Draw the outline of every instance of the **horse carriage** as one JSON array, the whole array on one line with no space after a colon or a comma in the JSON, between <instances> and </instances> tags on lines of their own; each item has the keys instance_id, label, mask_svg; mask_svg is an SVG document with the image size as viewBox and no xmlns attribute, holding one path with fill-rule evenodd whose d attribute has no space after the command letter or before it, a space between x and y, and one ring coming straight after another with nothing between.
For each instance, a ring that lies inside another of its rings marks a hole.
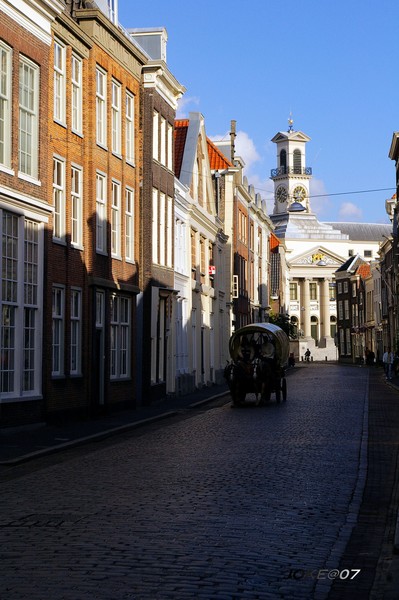
<instances>
[{"instance_id":1,"label":"horse carriage","mask_svg":"<svg viewBox=\"0 0 399 600\"><path fill-rule=\"evenodd\" d=\"M255 401L256 405L270 401L273 392L277 402L286 401L287 395L287 389L285 371L289 355L289 338L280 327L271 323L257 323L244 326L233 333L229 342L229 350L232 361L226 366L224 374L231 393L234 407L244 405L247 393L255 394Z\"/></svg>"}]
</instances>

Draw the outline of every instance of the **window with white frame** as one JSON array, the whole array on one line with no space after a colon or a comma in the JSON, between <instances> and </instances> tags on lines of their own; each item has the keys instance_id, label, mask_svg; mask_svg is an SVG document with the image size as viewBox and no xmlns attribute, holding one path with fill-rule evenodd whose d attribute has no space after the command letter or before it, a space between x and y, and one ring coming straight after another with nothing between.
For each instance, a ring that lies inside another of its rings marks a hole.
<instances>
[{"instance_id":1,"label":"window with white frame","mask_svg":"<svg viewBox=\"0 0 399 600\"><path fill-rule=\"evenodd\" d=\"M121 215L120 217L121 209L121 185L119 182L112 180L112 193L111 216L111 252L112 256L116 257L120 257L121 253Z\"/></svg>"},{"instance_id":2,"label":"window with white frame","mask_svg":"<svg viewBox=\"0 0 399 600\"><path fill-rule=\"evenodd\" d=\"M343 318L343 303L340 299L340 301L338 301L338 316L339 320L342 320Z\"/></svg>"},{"instance_id":3,"label":"window with white frame","mask_svg":"<svg viewBox=\"0 0 399 600\"><path fill-rule=\"evenodd\" d=\"M152 259L153 263L158 263L158 256L159 258L158 250L158 190L153 187L152 196Z\"/></svg>"},{"instance_id":4,"label":"window with white frame","mask_svg":"<svg viewBox=\"0 0 399 600\"><path fill-rule=\"evenodd\" d=\"M96 72L96 139L97 143L103 146L106 146L107 140L107 104L106 100L107 88L107 79L106 72L97 67Z\"/></svg>"},{"instance_id":5,"label":"window with white frame","mask_svg":"<svg viewBox=\"0 0 399 600\"><path fill-rule=\"evenodd\" d=\"M357 287L356 282L352 282L352 297L356 297L357 293Z\"/></svg>"},{"instance_id":6,"label":"window with white frame","mask_svg":"<svg viewBox=\"0 0 399 600\"><path fill-rule=\"evenodd\" d=\"M351 354L351 335L350 328L348 328L345 330L346 336L346 354L349 355Z\"/></svg>"},{"instance_id":7,"label":"window with white frame","mask_svg":"<svg viewBox=\"0 0 399 600\"><path fill-rule=\"evenodd\" d=\"M82 218L83 210L82 192L83 186L82 168L74 165L72 165L71 170L71 244L79 247L83 247L83 234L82 230L83 216Z\"/></svg>"},{"instance_id":8,"label":"window with white frame","mask_svg":"<svg viewBox=\"0 0 399 600\"><path fill-rule=\"evenodd\" d=\"M173 200L171 196L167 196L166 217L166 267L173 267L173 206Z\"/></svg>"},{"instance_id":9,"label":"window with white frame","mask_svg":"<svg viewBox=\"0 0 399 600\"><path fill-rule=\"evenodd\" d=\"M66 48L64 44L58 40L54 40L54 45L54 119L64 125L66 121Z\"/></svg>"},{"instance_id":10,"label":"window with white frame","mask_svg":"<svg viewBox=\"0 0 399 600\"><path fill-rule=\"evenodd\" d=\"M165 198L166 198L164 193L160 193L159 196L159 258L158 263L161 265L165 265L166 247L166 228L165 213L166 207Z\"/></svg>"},{"instance_id":11,"label":"window with white frame","mask_svg":"<svg viewBox=\"0 0 399 600\"><path fill-rule=\"evenodd\" d=\"M105 174L97 172L96 175L96 251L105 254L107 251L107 208L106 204L107 192L107 179Z\"/></svg>"},{"instance_id":12,"label":"window with white frame","mask_svg":"<svg viewBox=\"0 0 399 600\"><path fill-rule=\"evenodd\" d=\"M82 337L82 315L81 311L82 303L82 294L81 290L72 288L71 290L70 305L70 375L80 375L81 373Z\"/></svg>"},{"instance_id":13,"label":"window with white frame","mask_svg":"<svg viewBox=\"0 0 399 600\"><path fill-rule=\"evenodd\" d=\"M173 127L169 122L167 125L167 168L172 171L173 169Z\"/></svg>"},{"instance_id":14,"label":"window with white frame","mask_svg":"<svg viewBox=\"0 0 399 600\"><path fill-rule=\"evenodd\" d=\"M348 281L344 281L343 284L343 293L348 293Z\"/></svg>"},{"instance_id":15,"label":"window with white frame","mask_svg":"<svg viewBox=\"0 0 399 600\"><path fill-rule=\"evenodd\" d=\"M65 241L65 163L62 159L54 157L53 160L53 204L54 208L53 227L53 240Z\"/></svg>"},{"instance_id":16,"label":"window with white frame","mask_svg":"<svg viewBox=\"0 0 399 600\"><path fill-rule=\"evenodd\" d=\"M130 188L126 188L125 195L125 256L127 260L134 261L134 190Z\"/></svg>"},{"instance_id":17,"label":"window with white frame","mask_svg":"<svg viewBox=\"0 0 399 600\"><path fill-rule=\"evenodd\" d=\"M11 119L12 105L11 78L12 52L11 48L4 44L0 40L0 165L11 168Z\"/></svg>"},{"instance_id":18,"label":"window with white frame","mask_svg":"<svg viewBox=\"0 0 399 600\"><path fill-rule=\"evenodd\" d=\"M130 357L131 335L131 321L130 317L131 307L131 300L127 297L119 295L113 295L111 298L111 315L110 364L110 373L111 379L117 379L130 377Z\"/></svg>"},{"instance_id":19,"label":"window with white frame","mask_svg":"<svg viewBox=\"0 0 399 600\"><path fill-rule=\"evenodd\" d=\"M37 65L25 57L21 56L19 64L19 174L38 179L38 128L39 106L39 81L40 71Z\"/></svg>"},{"instance_id":20,"label":"window with white frame","mask_svg":"<svg viewBox=\"0 0 399 600\"><path fill-rule=\"evenodd\" d=\"M153 113L153 159L158 161L159 159L159 114L156 110Z\"/></svg>"},{"instance_id":21,"label":"window with white frame","mask_svg":"<svg viewBox=\"0 0 399 600\"><path fill-rule=\"evenodd\" d=\"M126 94L126 115L125 113L126 121L126 161L132 164L136 163L135 162L135 133L134 122L135 114L134 95L127 91Z\"/></svg>"},{"instance_id":22,"label":"window with white frame","mask_svg":"<svg viewBox=\"0 0 399 600\"><path fill-rule=\"evenodd\" d=\"M166 165L166 122L165 118L161 117L160 122L160 138L161 136L160 143L160 161L162 165Z\"/></svg>"},{"instance_id":23,"label":"window with white frame","mask_svg":"<svg viewBox=\"0 0 399 600\"><path fill-rule=\"evenodd\" d=\"M0 372L0 391L3 396L25 396L40 393L41 351L41 320L40 305L42 296L41 269L42 238L40 225L36 222L7 211L1 211L0 223L2 256L1 271L0 355L2 360Z\"/></svg>"},{"instance_id":24,"label":"window with white frame","mask_svg":"<svg viewBox=\"0 0 399 600\"><path fill-rule=\"evenodd\" d=\"M290 300L298 300L298 284L295 282L290 282L289 286L290 290Z\"/></svg>"},{"instance_id":25,"label":"window with white frame","mask_svg":"<svg viewBox=\"0 0 399 600\"><path fill-rule=\"evenodd\" d=\"M82 100L83 96L82 91L82 84L83 62L79 56L72 54L71 65L72 100L72 130L79 134L83 134L82 115Z\"/></svg>"},{"instance_id":26,"label":"window with white frame","mask_svg":"<svg viewBox=\"0 0 399 600\"><path fill-rule=\"evenodd\" d=\"M112 90L111 97L111 112L112 134L112 152L118 155L122 154L121 153L121 84L114 80L112 80L111 89Z\"/></svg>"},{"instance_id":27,"label":"window with white frame","mask_svg":"<svg viewBox=\"0 0 399 600\"><path fill-rule=\"evenodd\" d=\"M345 333L344 329L340 329L339 331L340 341L340 353L341 355L345 355Z\"/></svg>"},{"instance_id":28,"label":"window with white frame","mask_svg":"<svg viewBox=\"0 0 399 600\"><path fill-rule=\"evenodd\" d=\"M350 316L349 306L349 302L346 298L346 300L344 300L344 316L345 320L349 320Z\"/></svg>"},{"instance_id":29,"label":"window with white frame","mask_svg":"<svg viewBox=\"0 0 399 600\"><path fill-rule=\"evenodd\" d=\"M338 294L342 294L342 282L338 282L337 285Z\"/></svg>"},{"instance_id":30,"label":"window with white frame","mask_svg":"<svg viewBox=\"0 0 399 600\"><path fill-rule=\"evenodd\" d=\"M52 376L62 376L64 373L64 339L65 291L64 287L54 285L52 291Z\"/></svg>"},{"instance_id":31,"label":"window with white frame","mask_svg":"<svg viewBox=\"0 0 399 600\"><path fill-rule=\"evenodd\" d=\"M309 288L310 300L317 300L317 284L314 282L310 282L309 284Z\"/></svg>"}]
</instances>

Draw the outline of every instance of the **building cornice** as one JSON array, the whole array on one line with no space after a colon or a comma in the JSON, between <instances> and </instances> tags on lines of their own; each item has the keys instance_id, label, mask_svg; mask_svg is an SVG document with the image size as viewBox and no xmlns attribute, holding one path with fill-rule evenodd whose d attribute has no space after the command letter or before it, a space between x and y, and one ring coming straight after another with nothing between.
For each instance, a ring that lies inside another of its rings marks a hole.
<instances>
[{"instance_id":1,"label":"building cornice","mask_svg":"<svg viewBox=\"0 0 399 600\"><path fill-rule=\"evenodd\" d=\"M51 22L64 11L66 7L65 2L61 0L12 0L12 2L5 0L0 0L0 10L29 32L34 35L49 47L51 43Z\"/></svg>"},{"instance_id":2,"label":"building cornice","mask_svg":"<svg viewBox=\"0 0 399 600\"><path fill-rule=\"evenodd\" d=\"M156 61L152 60L143 66L143 85L145 89L151 88L155 89L164 100L175 110L177 109L178 100L182 97L186 90L184 86L180 84L170 71L164 61Z\"/></svg>"}]
</instances>

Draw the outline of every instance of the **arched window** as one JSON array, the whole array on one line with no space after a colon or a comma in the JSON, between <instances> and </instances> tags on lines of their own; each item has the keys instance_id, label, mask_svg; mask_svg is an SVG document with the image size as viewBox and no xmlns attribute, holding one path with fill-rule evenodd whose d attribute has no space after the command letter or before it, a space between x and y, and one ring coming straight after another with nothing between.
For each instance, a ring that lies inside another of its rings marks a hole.
<instances>
[{"instance_id":1,"label":"arched window","mask_svg":"<svg viewBox=\"0 0 399 600\"><path fill-rule=\"evenodd\" d=\"M294 174L301 174L302 170L301 152L299 149L295 149L293 153L293 160Z\"/></svg>"},{"instance_id":2,"label":"arched window","mask_svg":"<svg viewBox=\"0 0 399 600\"><path fill-rule=\"evenodd\" d=\"M330 319L330 336L333 338L335 338L337 331L337 320L335 316L331 316Z\"/></svg>"},{"instance_id":3,"label":"arched window","mask_svg":"<svg viewBox=\"0 0 399 600\"><path fill-rule=\"evenodd\" d=\"M287 156L285 148L280 151L280 168L282 169L282 173L284 174L286 173L287 161Z\"/></svg>"}]
</instances>

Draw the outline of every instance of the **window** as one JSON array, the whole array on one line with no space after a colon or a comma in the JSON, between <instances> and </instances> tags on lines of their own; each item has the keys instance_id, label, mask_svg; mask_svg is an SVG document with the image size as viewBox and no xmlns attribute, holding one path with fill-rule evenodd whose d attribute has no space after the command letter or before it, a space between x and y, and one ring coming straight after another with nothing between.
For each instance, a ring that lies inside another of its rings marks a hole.
<instances>
[{"instance_id":1,"label":"window","mask_svg":"<svg viewBox=\"0 0 399 600\"><path fill-rule=\"evenodd\" d=\"M162 165L166 165L166 121L165 119L161 117L160 122L160 133L161 137L160 144L160 161Z\"/></svg>"},{"instance_id":2,"label":"window","mask_svg":"<svg viewBox=\"0 0 399 600\"><path fill-rule=\"evenodd\" d=\"M312 281L309 285L310 300L317 300L317 284L313 282Z\"/></svg>"},{"instance_id":3,"label":"window","mask_svg":"<svg viewBox=\"0 0 399 600\"><path fill-rule=\"evenodd\" d=\"M336 287L335 283L329 283L329 295L330 301L335 301L336 299Z\"/></svg>"},{"instance_id":4,"label":"window","mask_svg":"<svg viewBox=\"0 0 399 600\"><path fill-rule=\"evenodd\" d=\"M166 231L165 212L166 208L165 199L165 194L160 192L159 199L159 252L158 263L165 266L166 237Z\"/></svg>"},{"instance_id":5,"label":"window","mask_svg":"<svg viewBox=\"0 0 399 600\"><path fill-rule=\"evenodd\" d=\"M283 174L284 173L286 172L287 162L287 154L285 149L282 149L280 153L280 166L283 170Z\"/></svg>"},{"instance_id":6,"label":"window","mask_svg":"<svg viewBox=\"0 0 399 600\"><path fill-rule=\"evenodd\" d=\"M159 114L156 110L153 113L153 159L158 161L159 159Z\"/></svg>"},{"instance_id":7,"label":"window","mask_svg":"<svg viewBox=\"0 0 399 600\"><path fill-rule=\"evenodd\" d=\"M54 210L53 233L53 239L65 241L65 165L64 161L58 158L53 158L53 202Z\"/></svg>"},{"instance_id":8,"label":"window","mask_svg":"<svg viewBox=\"0 0 399 600\"><path fill-rule=\"evenodd\" d=\"M357 289L356 282L352 282L352 297L356 297L357 291Z\"/></svg>"},{"instance_id":9,"label":"window","mask_svg":"<svg viewBox=\"0 0 399 600\"><path fill-rule=\"evenodd\" d=\"M111 218L111 252L112 256L116 257L120 257L121 251L121 227L120 208L121 200L121 187L120 182L112 181L112 195Z\"/></svg>"},{"instance_id":10,"label":"window","mask_svg":"<svg viewBox=\"0 0 399 600\"><path fill-rule=\"evenodd\" d=\"M107 127L106 120L107 113L106 100L106 73L98 67L96 70L96 139L97 143L103 146L106 146Z\"/></svg>"},{"instance_id":11,"label":"window","mask_svg":"<svg viewBox=\"0 0 399 600\"><path fill-rule=\"evenodd\" d=\"M173 200L171 196L167 196L166 217L166 266L171 267L173 266L173 213Z\"/></svg>"},{"instance_id":12,"label":"window","mask_svg":"<svg viewBox=\"0 0 399 600\"><path fill-rule=\"evenodd\" d=\"M131 305L130 298L115 295L111 297L111 334L110 371L111 379L125 378L130 376L130 341L131 337L130 320Z\"/></svg>"},{"instance_id":13,"label":"window","mask_svg":"<svg viewBox=\"0 0 399 600\"><path fill-rule=\"evenodd\" d=\"M77 246L82 247L83 243L82 224L82 213L83 209L82 192L82 186L83 182L82 177L82 168L73 165L71 168L71 244Z\"/></svg>"},{"instance_id":14,"label":"window","mask_svg":"<svg viewBox=\"0 0 399 600\"><path fill-rule=\"evenodd\" d=\"M72 91L72 130L79 134L83 134L82 117L82 67L83 63L81 58L73 54L72 57L71 69Z\"/></svg>"},{"instance_id":15,"label":"window","mask_svg":"<svg viewBox=\"0 0 399 600\"><path fill-rule=\"evenodd\" d=\"M77 375L81 374L81 363L82 333L81 298L82 294L81 290L76 289L72 289L71 292L70 321L70 334L71 338L70 343L70 375Z\"/></svg>"},{"instance_id":16,"label":"window","mask_svg":"<svg viewBox=\"0 0 399 600\"><path fill-rule=\"evenodd\" d=\"M340 337L340 353L341 355L345 355L345 333L344 329L340 329L339 333Z\"/></svg>"},{"instance_id":17,"label":"window","mask_svg":"<svg viewBox=\"0 0 399 600\"><path fill-rule=\"evenodd\" d=\"M349 249L348 252L348 256L350 257L354 256L354 251L353 249Z\"/></svg>"},{"instance_id":18,"label":"window","mask_svg":"<svg viewBox=\"0 0 399 600\"><path fill-rule=\"evenodd\" d=\"M350 317L349 312L349 302L346 298L346 300L344 300L344 316L345 320L349 320Z\"/></svg>"},{"instance_id":19,"label":"window","mask_svg":"<svg viewBox=\"0 0 399 600\"><path fill-rule=\"evenodd\" d=\"M64 125L66 121L66 62L65 58L66 56L66 49L64 45L56 39L54 42L54 119Z\"/></svg>"},{"instance_id":20,"label":"window","mask_svg":"<svg viewBox=\"0 0 399 600\"><path fill-rule=\"evenodd\" d=\"M153 263L158 263L158 191L153 187L152 200L153 198L152 209L152 259Z\"/></svg>"},{"instance_id":21,"label":"window","mask_svg":"<svg viewBox=\"0 0 399 600\"><path fill-rule=\"evenodd\" d=\"M12 109L11 86L11 65L12 53L11 48L0 42L0 165L11 168L11 113Z\"/></svg>"},{"instance_id":22,"label":"window","mask_svg":"<svg viewBox=\"0 0 399 600\"><path fill-rule=\"evenodd\" d=\"M344 281L343 284L343 291L344 293L348 293L348 281Z\"/></svg>"},{"instance_id":23,"label":"window","mask_svg":"<svg viewBox=\"0 0 399 600\"><path fill-rule=\"evenodd\" d=\"M52 295L52 376L60 376L64 374L63 361L64 357L64 293L65 291L63 287L53 286Z\"/></svg>"},{"instance_id":24,"label":"window","mask_svg":"<svg viewBox=\"0 0 399 600\"><path fill-rule=\"evenodd\" d=\"M342 294L342 282L338 282L337 286L338 290L338 293L339 295Z\"/></svg>"},{"instance_id":25,"label":"window","mask_svg":"<svg viewBox=\"0 0 399 600\"><path fill-rule=\"evenodd\" d=\"M20 58L19 73L19 173L37 179L38 175L38 110L39 88L39 67L24 57Z\"/></svg>"},{"instance_id":26,"label":"window","mask_svg":"<svg viewBox=\"0 0 399 600\"><path fill-rule=\"evenodd\" d=\"M12 396L39 393L41 362L41 316L39 309L41 298L41 283L39 237L39 224L7 211L2 211L0 223L2 248L1 275L0 353L2 358L2 367L0 371L0 392L4 395ZM20 260L23 260L23 265L20 269Z\"/></svg>"},{"instance_id":27,"label":"window","mask_svg":"<svg viewBox=\"0 0 399 600\"><path fill-rule=\"evenodd\" d=\"M105 254L107 250L107 225L106 192L106 175L97 172L96 177L96 248L97 252Z\"/></svg>"},{"instance_id":28,"label":"window","mask_svg":"<svg viewBox=\"0 0 399 600\"><path fill-rule=\"evenodd\" d=\"M301 174L302 169L300 168L302 167L301 160L301 152L299 149L295 149L293 153L293 161L294 173L297 174Z\"/></svg>"},{"instance_id":29,"label":"window","mask_svg":"<svg viewBox=\"0 0 399 600\"><path fill-rule=\"evenodd\" d=\"M134 119L135 115L134 96L130 92L126 92L126 161L132 164L136 163L135 162L135 136Z\"/></svg>"},{"instance_id":30,"label":"window","mask_svg":"<svg viewBox=\"0 0 399 600\"><path fill-rule=\"evenodd\" d=\"M125 255L127 260L134 261L134 190L126 187L125 198Z\"/></svg>"},{"instance_id":31,"label":"window","mask_svg":"<svg viewBox=\"0 0 399 600\"><path fill-rule=\"evenodd\" d=\"M339 320L343 320L343 303L342 301L338 301L338 316Z\"/></svg>"},{"instance_id":32,"label":"window","mask_svg":"<svg viewBox=\"0 0 399 600\"><path fill-rule=\"evenodd\" d=\"M290 283L290 300L298 300L298 287L297 283Z\"/></svg>"},{"instance_id":33,"label":"window","mask_svg":"<svg viewBox=\"0 0 399 600\"><path fill-rule=\"evenodd\" d=\"M351 354L351 335L350 330L348 327L345 331L346 335L346 354L349 355Z\"/></svg>"},{"instance_id":34,"label":"window","mask_svg":"<svg viewBox=\"0 0 399 600\"><path fill-rule=\"evenodd\" d=\"M373 254L372 250L364 250L364 257L367 258L372 258Z\"/></svg>"},{"instance_id":35,"label":"window","mask_svg":"<svg viewBox=\"0 0 399 600\"><path fill-rule=\"evenodd\" d=\"M112 83L112 97L111 110L112 132L112 150L115 154L120 155L121 153L121 85L117 82L113 80Z\"/></svg>"},{"instance_id":36,"label":"window","mask_svg":"<svg viewBox=\"0 0 399 600\"><path fill-rule=\"evenodd\" d=\"M167 168L172 171L173 169L173 127L169 122L167 125Z\"/></svg>"}]
</instances>

